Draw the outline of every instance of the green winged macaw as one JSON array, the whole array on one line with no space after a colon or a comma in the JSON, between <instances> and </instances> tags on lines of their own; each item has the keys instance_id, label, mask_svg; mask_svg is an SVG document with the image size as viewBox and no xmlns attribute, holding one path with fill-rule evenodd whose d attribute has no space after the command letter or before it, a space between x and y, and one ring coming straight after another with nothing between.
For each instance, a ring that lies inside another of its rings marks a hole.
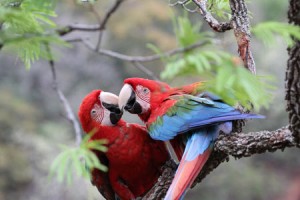
<instances>
[{"instance_id":1,"label":"green winged macaw","mask_svg":"<svg viewBox=\"0 0 300 200\"><path fill-rule=\"evenodd\" d=\"M157 141L150 138L145 127L137 124L128 123L121 119L123 113L118 106L118 97L114 94L98 90L94 90L85 96L80 106L78 114L82 127L87 134L92 131L96 131L91 138L91 140L99 140L103 139L107 140L108 151L104 153L95 150L96 155L101 162L108 166L108 174L97 169L92 169L92 182L106 199L110 200L114 200L118 197L123 200L132 200L143 196L153 187L161 173L161 168L170 158L167 149L163 141Z\"/></svg>"},{"instance_id":2,"label":"green winged macaw","mask_svg":"<svg viewBox=\"0 0 300 200\"><path fill-rule=\"evenodd\" d=\"M263 116L252 114L246 114L239 111L225 103L219 98L211 93L205 92L198 94L201 88L201 83L197 83L179 88L172 88L165 83L157 81L139 78L130 78L125 80L119 95L119 107L139 116L145 123L151 137L156 140L168 141L169 140L173 141L172 145L180 162L174 178L170 187L166 195L165 200L174 200L183 199L186 191L191 185L199 173L212 152L214 142L218 136L220 130L229 134L232 130L232 121L235 120L253 118L263 118ZM186 140L183 156L180 152L181 147L177 146L183 144L177 140Z\"/></svg>"}]
</instances>

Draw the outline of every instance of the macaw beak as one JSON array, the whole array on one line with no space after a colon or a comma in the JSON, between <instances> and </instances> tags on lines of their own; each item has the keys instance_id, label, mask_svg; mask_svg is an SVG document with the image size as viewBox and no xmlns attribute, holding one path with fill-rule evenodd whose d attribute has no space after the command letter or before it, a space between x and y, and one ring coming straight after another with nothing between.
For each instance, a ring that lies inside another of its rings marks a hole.
<instances>
[{"instance_id":1,"label":"macaw beak","mask_svg":"<svg viewBox=\"0 0 300 200\"><path fill-rule=\"evenodd\" d=\"M120 109L119 109L118 105L111 105L110 114L110 120L112 124L117 124L117 123L121 118L123 114L123 111Z\"/></svg>"},{"instance_id":2,"label":"macaw beak","mask_svg":"<svg viewBox=\"0 0 300 200\"><path fill-rule=\"evenodd\" d=\"M119 108L118 103L118 96L115 95L111 93L107 92L101 92L99 98L99 99L102 103L103 106L108 110L109 110L110 114L109 116L111 123L115 125L121 118L123 114L123 111Z\"/></svg>"},{"instance_id":3,"label":"macaw beak","mask_svg":"<svg viewBox=\"0 0 300 200\"><path fill-rule=\"evenodd\" d=\"M125 84L122 88L119 94L119 106L121 110L125 109L127 111L133 114L140 114L142 113L142 109L141 105L137 102L136 97L136 95L133 89L129 84Z\"/></svg>"},{"instance_id":4,"label":"macaw beak","mask_svg":"<svg viewBox=\"0 0 300 200\"><path fill-rule=\"evenodd\" d=\"M123 114L122 110L120 109L119 108L117 104L110 104L102 102L102 104L106 109L110 111L110 115L109 115L111 123L114 124L116 124L121 118Z\"/></svg>"}]
</instances>

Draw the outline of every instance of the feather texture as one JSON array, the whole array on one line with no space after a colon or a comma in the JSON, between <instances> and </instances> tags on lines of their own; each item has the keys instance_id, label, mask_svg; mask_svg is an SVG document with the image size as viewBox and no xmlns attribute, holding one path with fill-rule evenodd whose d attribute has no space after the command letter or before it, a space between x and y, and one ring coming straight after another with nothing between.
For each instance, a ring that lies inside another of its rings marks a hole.
<instances>
[{"instance_id":1,"label":"feather texture","mask_svg":"<svg viewBox=\"0 0 300 200\"><path fill-rule=\"evenodd\" d=\"M168 109L166 113L156 118L154 122L147 124L149 129L149 133L153 139L166 141L173 139L177 135L204 127L221 124L229 121L241 119L256 118L263 118L263 116L254 114L250 114L242 113L229 105L219 101L215 101L210 99L188 95L176 95L168 98L161 106L168 101L175 101L174 105ZM229 132L228 130L224 132Z\"/></svg>"},{"instance_id":2,"label":"feather texture","mask_svg":"<svg viewBox=\"0 0 300 200\"><path fill-rule=\"evenodd\" d=\"M200 82L177 88L172 88L166 85L161 89L162 83L156 81L138 78L131 78L124 81L125 83L130 84L135 92L136 85L149 89L150 93L148 108L144 108L145 112L139 114L139 116L146 124L149 134L153 139L165 141L170 140L178 158L181 159L174 178L165 198L167 200L178 200L183 198L188 188L189 188L209 157L213 147L214 142L221 130L226 133L232 132L232 121L241 119L264 118L260 115L242 113L234 108L225 103L217 96L208 92L201 91L203 88ZM184 152L182 154L182 143L187 140Z\"/></svg>"},{"instance_id":3,"label":"feather texture","mask_svg":"<svg viewBox=\"0 0 300 200\"><path fill-rule=\"evenodd\" d=\"M92 183L97 187L99 191L106 199L111 200L117 199L117 195L121 200L128 200L135 199L144 195L151 189L156 182L161 172L161 168L166 161L170 158L164 142L152 140L149 135L145 127L137 124L131 124L121 120L111 126L103 125L98 119L94 117L92 110L98 109L97 112L101 112L104 108L102 102L99 101L100 90L93 91L84 98L79 109L79 118L83 128L86 133L93 131L95 131L90 140L107 140L108 151L104 153L95 151L95 154L102 163L108 166L108 173L93 169L92 170ZM111 113L102 116L109 118ZM105 112L109 112L107 109Z\"/></svg>"},{"instance_id":4,"label":"feather texture","mask_svg":"<svg viewBox=\"0 0 300 200\"><path fill-rule=\"evenodd\" d=\"M195 132L188 140L186 146L185 151L179 165L174 178L170 187L165 197L165 200L175 200L182 199L187 190L191 185L206 162L212 150L213 142L218 134L218 129L216 126L209 129L205 129Z\"/></svg>"}]
</instances>

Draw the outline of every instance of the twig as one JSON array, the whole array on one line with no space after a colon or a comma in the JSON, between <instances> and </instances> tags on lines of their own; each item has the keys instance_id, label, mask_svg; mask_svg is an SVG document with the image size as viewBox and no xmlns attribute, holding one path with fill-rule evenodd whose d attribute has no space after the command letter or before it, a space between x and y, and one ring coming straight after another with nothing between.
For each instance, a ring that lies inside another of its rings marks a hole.
<instances>
[{"instance_id":1,"label":"twig","mask_svg":"<svg viewBox=\"0 0 300 200\"><path fill-rule=\"evenodd\" d=\"M68 25L68 26L57 29L56 32L61 36L63 36L73 31L81 31L92 32L100 30L100 25L98 24L89 25L87 24L71 24L73 25Z\"/></svg>"},{"instance_id":2,"label":"twig","mask_svg":"<svg viewBox=\"0 0 300 200\"><path fill-rule=\"evenodd\" d=\"M92 5L92 10L96 17L98 21L99 25L100 32L99 33L97 44L95 49L98 51L100 47L101 42L103 35L103 30L105 30L106 26L106 25L108 22L113 13L119 8L121 4L124 0L116 0L113 6L109 9L105 15L103 20L101 22L101 19L98 13L94 8Z\"/></svg>"},{"instance_id":3,"label":"twig","mask_svg":"<svg viewBox=\"0 0 300 200\"><path fill-rule=\"evenodd\" d=\"M132 63L136 68L140 70L146 74L151 78L155 80L160 80L153 72L149 70L139 62L135 61L132 62Z\"/></svg>"},{"instance_id":4,"label":"twig","mask_svg":"<svg viewBox=\"0 0 300 200\"><path fill-rule=\"evenodd\" d=\"M104 18L100 26L100 30L104 30L108 21L114 12L118 9L122 2L124 2L124 0L116 0L115 4L109 9Z\"/></svg>"},{"instance_id":5,"label":"twig","mask_svg":"<svg viewBox=\"0 0 300 200\"><path fill-rule=\"evenodd\" d=\"M63 36L73 31L87 31L91 32L98 31L103 31L106 27L106 25L108 22L113 13L116 11L124 0L116 0L112 7L107 11L103 19L100 24L94 25L79 24L69 25L67 26L56 30L57 33L61 36ZM97 17L99 18L98 20L101 18Z\"/></svg>"},{"instance_id":6,"label":"twig","mask_svg":"<svg viewBox=\"0 0 300 200\"><path fill-rule=\"evenodd\" d=\"M93 5L91 3L90 8L93 13L99 24L99 27L101 27L101 22L102 24L101 18L99 14L95 9ZM96 47L95 47L97 51L98 51L101 45L101 43L103 35L103 30L100 30L98 35L98 39L96 45Z\"/></svg>"},{"instance_id":7,"label":"twig","mask_svg":"<svg viewBox=\"0 0 300 200\"><path fill-rule=\"evenodd\" d=\"M148 56L131 56L123 54L113 51L109 50L101 49L98 51L96 51L96 48L89 42L88 41L81 38L74 38L76 39L72 39L72 41L77 42L82 42L86 47L95 52L99 54L111 57L130 62L148 62L158 60L162 58L160 57L168 57L177 54L189 51L201 46L202 46L208 43L209 42L201 42L193 44L189 46L183 48L179 48L164 52L164 53L157 55L159 54L156 54Z\"/></svg>"},{"instance_id":8,"label":"twig","mask_svg":"<svg viewBox=\"0 0 300 200\"><path fill-rule=\"evenodd\" d=\"M186 10L191 13L197 12L197 8L193 10L190 9L185 5L188 4L190 3L190 0L186 0L180 1L179 0L174 3L171 3L171 0L169 0L169 6L174 6L179 5L181 6Z\"/></svg>"},{"instance_id":9,"label":"twig","mask_svg":"<svg viewBox=\"0 0 300 200\"><path fill-rule=\"evenodd\" d=\"M229 160L229 155L233 156L236 158L248 157L252 155L257 154L263 153L267 151L273 152L277 150L282 150L288 147L293 147L297 146L297 145L288 127L284 127L274 131L265 131L245 133L233 133L230 135L220 135L214 146L214 153L209 160L213 159L215 162L207 162L203 169L195 181L195 183L199 182L208 174L212 171L223 162ZM164 166L164 170L156 185L152 189L143 199L147 200L151 200L162 199L170 185L174 176L176 170L176 166L173 162L169 162Z\"/></svg>"},{"instance_id":10,"label":"twig","mask_svg":"<svg viewBox=\"0 0 300 200\"><path fill-rule=\"evenodd\" d=\"M70 105L70 104L65 96L59 87L57 80L57 78L55 66L54 62L50 48L48 44L44 44L46 45L46 49L50 57L49 62L50 67L51 69L53 80L53 88L56 92L59 98L59 99L65 110L67 119L72 123L75 134L76 140L76 145L79 146L81 142L82 139L81 130L78 122Z\"/></svg>"}]
</instances>

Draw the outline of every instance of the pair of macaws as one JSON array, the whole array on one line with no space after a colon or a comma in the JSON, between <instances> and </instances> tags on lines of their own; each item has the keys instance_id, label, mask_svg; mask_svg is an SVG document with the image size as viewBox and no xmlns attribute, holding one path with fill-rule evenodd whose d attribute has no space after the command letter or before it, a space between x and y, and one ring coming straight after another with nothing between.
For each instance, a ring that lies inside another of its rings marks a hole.
<instances>
[{"instance_id":1,"label":"pair of macaws","mask_svg":"<svg viewBox=\"0 0 300 200\"><path fill-rule=\"evenodd\" d=\"M176 200L183 199L186 192L197 176L212 152L214 142L220 131L227 133L232 132L232 120L255 118L263 118L259 115L242 113L224 102L216 96L207 92L201 92L202 83L196 83L182 87L174 88L163 82L139 78L126 79L118 97L110 93L95 91L86 96L80 107L79 116L84 131L88 132L95 128L98 130L92 139L108 139L109 150L105 153L97 153L101 160L108 164L109 168L108 175L98 171L93 171L93 181L100 191L111 191L112 194L116 193L121 199L134 199L145 194L156 182L162 165L170 158L163 141L170 141L177 157L180 162L172 183L164 199L169 200ZM135 124L129 124L120 119L122 115L123 109L133 114L137 114L146 125L146 128Z\"/></svg>"}]
</instances>

